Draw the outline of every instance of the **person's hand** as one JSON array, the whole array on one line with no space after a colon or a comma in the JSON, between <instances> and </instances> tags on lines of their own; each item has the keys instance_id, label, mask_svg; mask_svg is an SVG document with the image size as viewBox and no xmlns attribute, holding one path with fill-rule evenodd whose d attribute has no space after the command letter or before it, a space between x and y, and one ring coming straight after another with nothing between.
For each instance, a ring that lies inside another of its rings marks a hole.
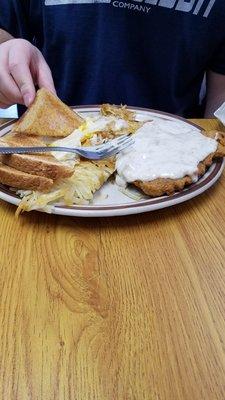
<instances>
[{"instance_id":1,"label":"person's hand","mask_svg":"<svg viewBox=\"0 0 225 400\"><path fill-rule=\"evenodd\" d=\"M28 106L32 103L35 97L35 86L44 87L54 93L55 93L55 89L52 76L50 69L40 51L28 41L21 39L13 39L0 44L0 108L7 108L16 103Z\"/></svg>"}]
</instances>

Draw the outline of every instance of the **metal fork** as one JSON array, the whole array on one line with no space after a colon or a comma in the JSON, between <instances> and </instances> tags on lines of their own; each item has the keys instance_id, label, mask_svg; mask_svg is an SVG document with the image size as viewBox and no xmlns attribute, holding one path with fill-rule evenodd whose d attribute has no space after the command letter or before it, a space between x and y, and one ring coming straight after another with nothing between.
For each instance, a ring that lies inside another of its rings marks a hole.
<instances>
[{"instance_id":1,"label":"metal fork","mask_svg":"<svg viewBox=\"0 0 225 400\"><path fill-rule=\"evenodd\" d=\"M55 146L31 147L14 147L10 146L8 147L4 147L0 146L0 154L24 154L31 153L29 154L39 153L56 152L54 151L73 153L77 154L85 158L94 160L98 160L110 157L117 154L123 150L130 146L134 143L133 137L124 135L109 141L103 144L98 145L94 146L89 146L77 147L71 148L58 146L54 147Z\"/></svg>"}]
</instances>

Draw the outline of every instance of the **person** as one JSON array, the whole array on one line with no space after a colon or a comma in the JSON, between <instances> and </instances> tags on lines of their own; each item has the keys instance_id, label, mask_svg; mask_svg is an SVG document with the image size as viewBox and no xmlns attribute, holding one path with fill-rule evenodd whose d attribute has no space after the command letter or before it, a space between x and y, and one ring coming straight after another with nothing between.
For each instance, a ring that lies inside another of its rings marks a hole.
<instances>
[{"instance_id":1,"label":"person","mask_svg":"<svg viewBox=\"0 0 225 400\"><path fill-rule=\"evenodd\" d=\"M225 4L224 0L82 0L1 0L0 25L0 107L5 108L15 103L30 105L35 98L35 90L39 87L45 87L54 92L69 105L100 104L105 102L151 108L168 112L187 117L212 116L214 111L225 99ZM206 77L206 93L200 104L200 92L204 76Z\"/></svg>"}]
</instances>

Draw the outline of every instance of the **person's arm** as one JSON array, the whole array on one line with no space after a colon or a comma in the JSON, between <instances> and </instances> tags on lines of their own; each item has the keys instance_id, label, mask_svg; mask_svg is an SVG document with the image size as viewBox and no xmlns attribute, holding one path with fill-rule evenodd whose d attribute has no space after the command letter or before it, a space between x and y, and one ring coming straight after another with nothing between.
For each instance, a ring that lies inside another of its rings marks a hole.
<instances>
[{"instance_id":1,"label":"person's arm","mask_svg":"<svg viewBox=\"0 0 225 400\"><path fill-rule=\"evenodd\" d=\"M206 84L206 101L205 118L210 118L214 117L214 113L225 100L225 75L220 74L215 72L210 71L207 73Z\"/></svg>"},{"instance_id":2,"label":"person's arm","mask_svg":"<svg viewBox=\"0 0 225 400\"><path fill-rule=\"evenodd\" d=\"M7 32L1 29L0 30L0 44L5 42L11 39L13 39L13 36L11 35Z\"/></svg>"}]
</instances>

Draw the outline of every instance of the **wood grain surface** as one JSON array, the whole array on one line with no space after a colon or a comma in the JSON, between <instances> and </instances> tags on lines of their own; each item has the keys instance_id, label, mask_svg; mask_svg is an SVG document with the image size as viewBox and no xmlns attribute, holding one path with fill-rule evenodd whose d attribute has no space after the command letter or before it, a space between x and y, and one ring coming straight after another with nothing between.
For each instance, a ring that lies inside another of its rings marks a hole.
<instances>
[{"instance_id":1,"label":"wood grain surface","mask_svg":"<svg viewBox=\"0 0 225 400\"><path fill-rule=\"evenodd\" d=\"M15 207L0 201L0 338L1 342L0 359L0 400L225 400L225 204L225 174L217 184L206 193L191 201L168 209L140 215L114 218L85 219L50 215L34 212L25 214L17 220L14 216ZM200 120L199 124L209 129L218 127L215 120Z\"/></svg>"}]
</instances>

